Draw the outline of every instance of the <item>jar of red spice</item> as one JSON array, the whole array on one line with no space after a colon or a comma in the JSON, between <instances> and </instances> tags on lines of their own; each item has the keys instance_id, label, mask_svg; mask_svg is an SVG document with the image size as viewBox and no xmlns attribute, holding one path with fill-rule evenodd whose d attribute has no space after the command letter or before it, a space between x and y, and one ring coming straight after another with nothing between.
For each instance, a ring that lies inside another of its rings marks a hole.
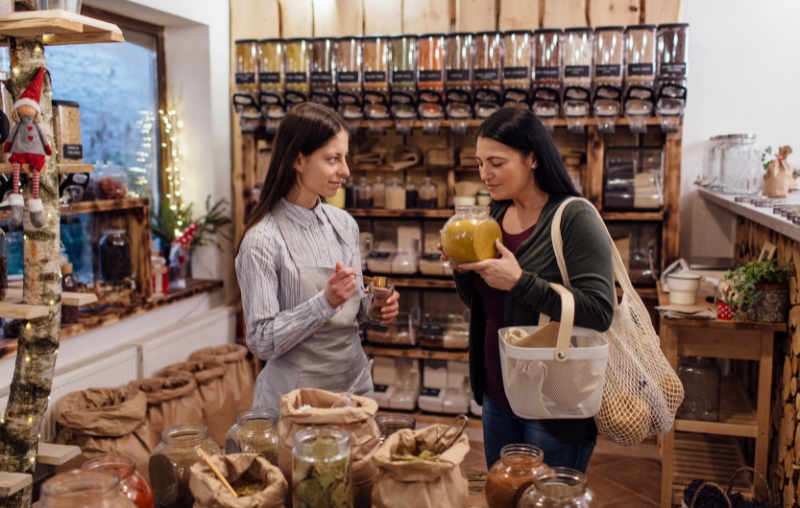
<instances>
[{"instance_id":1,"label":"jar of red spice","mask_svg":"<svg viewBox=\"0 0 800 508\"><path fill-rule=\"evenodd\" d=\"M536 477L549 470L544 461L544 454L542 450L534 446L525 444L513 444L504 446L501 451L501 459L493 465L488 474L485 486L485 498L489 508L503 508L516 506L526 489L532 485Z\"/></svg>"},{"instance_id":2,"label":"jar of red spice","mask_svg":"<svg viewBox=\"0 0 800 508\"><path fill-rule=\"evenodd\" d=\"M87 461L83 466L83 470L88 471L104 471L111 472L119 478L119 483L120 493L130 500L139 508L155 508L155 500L152 489L144 477L135 471L135 460L126 456L104 456Z\"/></svg>"}]
</instances>

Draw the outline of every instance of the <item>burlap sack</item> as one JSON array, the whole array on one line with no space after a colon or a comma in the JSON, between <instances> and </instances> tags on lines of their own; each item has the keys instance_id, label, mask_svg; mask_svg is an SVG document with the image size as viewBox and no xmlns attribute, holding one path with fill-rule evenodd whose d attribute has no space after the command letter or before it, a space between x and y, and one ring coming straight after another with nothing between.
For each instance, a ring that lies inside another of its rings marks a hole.
<instances>
[{"instance_id":1,"label":"burlap sack","mask_svg":"<svg viewBox=\"0 0 800 508\"><path fill-rule=\"evenodd\" d=\"M763 195L767 197L786 198L792 183L793 169L787 158L792 152L791 146L783 146L779 148L779 152L769 164L766 171Z\"/></svg>"},{"instance_id":2,"label":"burlap sack","mask_svg":"<svg viewBox=\"0 0 800 508\"><path fill-rule=\"evenodd\" d=\"M258 454L213 455L210 460L235 490L239 483L264 483L265 489L253 496L234 497L205 462L201 461L193 466L189 486L195 501L194 508L278 508L284 506L288 484L280 470Z\"/></svg>"},{"instance_id":3,"label":"burlap sack","mask_svg":"<svg viewBox=\"0 0 800 508\"><path fill-rule=\"evenodd\" d=\"M197 360L170 365L164 369L164 376L173 376L182 372L192 374L195 378L202 401L203 418L208 429L209 437L224 449L227 431L236 423L236 408L233 400L226 397L226 388L224 383L225 367L220 361L205 359L207 360Z\"/></svg>"},{"instance_id":4,"label":"burlap sack","mask_svg":"<svg viewBox=\"0 0 800 508\"><path fill-rule=\"evenodd\" d=\"M78 468L87 460L106 455L126 455L136 460L136 470L148 479L149 455L161 440L153 440L153 434L147 420L147 399L143 392L127 388L123 389L99 388L70 393L59 400L55 409L57 423L62 427L57 437L57 444L73 445L81 448L82 454L78 457L55 469L59 473Z\"/></svg>"},{"instance_id":5,"label":"burlap sack","mask_svg":"<svg viewBox=\"0 0 800 508\"><path fill-rule=\"evenodd\" d=\"M469 498L469 484L461 465L470 448L467 434L462 434L457 441L434 461L424 461L410 462L392 460L392 455L410 453L416 455L430 446L447 427L446 425L435 425L416 431L407 429L401 430L389 436L373 457L373 462L379 469L379 476L372 493L372 506L378 508L462 508L468 506Z\"/></svg>"},{"instance_id":6,"label":"burlap sack","mask_svg":"<svg viewBox=\"0 0 800 508\"><path fill-rule=\"evenodd\" d=\"M147 404L147 419L155 441L160 443L162 432L166 429L180 425L197 424L205 425L202 409L202 402L195 378L185 372L180 374L168 377L142 379L129 382L129 388L140 390L146 394Z\"/></svg>"},{"instance_id":7,"label":"burlap sack","mask_svg":"<svg viewBox=\"0 0 800 508\"><path fill-rule=\"evenodd\" d=\"M237 412L249 409L253 406L253 399L255 382L252 367L247 359L248 350L245 346L237 344L229 344L222 346L202 349L195 352L191 355L191 360L213 359L224 364L225 370L224 384L226 388L226 398L230 398L235 409L233 413L234 420Z\"/></svg>"},{"instance_id":8,"label":"burlap sack","mask_svg":"<svg viewBox=\"0 0 800 508\"><path fill-rule=\"evenodd\" d=\"M354 507L359 508L369 508L372 488L379 472L371 460L373 455L380 445L380 431L374 418L379 406L373 399L357 396L352 397L356 407L331 409L331 406L341 395L317 389L297 389L282 397L280 404L281 419L279 423L279 449L278 453L280 469L289 482L291 492L293 437L298 430L311 426L336 426L349 432L352 451L351 458L353 477L353 487ZM302 406L310 406L310 409L301 410Z\"/></svg>"}]
</instances>

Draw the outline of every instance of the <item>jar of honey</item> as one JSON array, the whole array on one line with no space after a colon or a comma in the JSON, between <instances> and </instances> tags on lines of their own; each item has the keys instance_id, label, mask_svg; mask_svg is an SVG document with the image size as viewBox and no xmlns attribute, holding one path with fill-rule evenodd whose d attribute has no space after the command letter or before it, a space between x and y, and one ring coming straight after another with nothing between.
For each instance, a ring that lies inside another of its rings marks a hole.
<instances>
[{"instance_id":1,"label":"jar of honey","mask_svg":"<svg viewBox=\"0 0 800 508\"><path fill-rule=\"evenodd\" d=\"M445 225L442 231L441 242L444 254L446 255L452 266L481 261L494 258L497 254L495 240L502 240L502 231L497 221L489 215L489 206L456 206L456 213Z\"/></svg>"}]
</instances>

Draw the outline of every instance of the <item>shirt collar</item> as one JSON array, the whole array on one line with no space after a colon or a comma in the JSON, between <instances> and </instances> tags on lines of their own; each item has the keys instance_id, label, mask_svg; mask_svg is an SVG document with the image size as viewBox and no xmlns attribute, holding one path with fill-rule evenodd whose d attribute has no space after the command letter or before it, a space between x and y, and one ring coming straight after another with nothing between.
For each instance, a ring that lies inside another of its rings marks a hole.
<instances>
[{"instance_id":1,"label":"shirt collar","mask_svg":"<svg viewBox=\"0 0 800 508\"><path fill-rule=\"evenodd\" d=\"M309 227L316 221L323 223L325 222L325 214L321 200L318 197L316 206L311 210L305 208L290 202L284 198L281 199L281 204L286 212L288 218L297 224L302 226Z\"/></svg>"}]
</instances>

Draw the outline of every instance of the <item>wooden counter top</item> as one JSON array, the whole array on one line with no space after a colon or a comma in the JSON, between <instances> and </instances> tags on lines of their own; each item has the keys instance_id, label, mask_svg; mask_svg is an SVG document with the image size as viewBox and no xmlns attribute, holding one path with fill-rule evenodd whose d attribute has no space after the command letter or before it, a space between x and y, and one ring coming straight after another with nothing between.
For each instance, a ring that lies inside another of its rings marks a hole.
<instances>
[{"instance_id":1,"label":"wooden counter top","mask_svg":"<svg viewBox=\"0 0 800 508\"><path fill-rule=\"evenodd\" d=\"M766 207L757 207L751 204L739 203L735 202L735 196L710 191L706 189L700 189L699 192L702 198L708 201L724 208L736 214L744 217L769 228L796 241L800 241L800 227L793 224L785 218L779 215L774 215L772 206ZM800 208L800 192L792 192L782 201L788 205L796 205ZM758 194L756 197L763 197Z\"/></svg>"}]
</instances>

